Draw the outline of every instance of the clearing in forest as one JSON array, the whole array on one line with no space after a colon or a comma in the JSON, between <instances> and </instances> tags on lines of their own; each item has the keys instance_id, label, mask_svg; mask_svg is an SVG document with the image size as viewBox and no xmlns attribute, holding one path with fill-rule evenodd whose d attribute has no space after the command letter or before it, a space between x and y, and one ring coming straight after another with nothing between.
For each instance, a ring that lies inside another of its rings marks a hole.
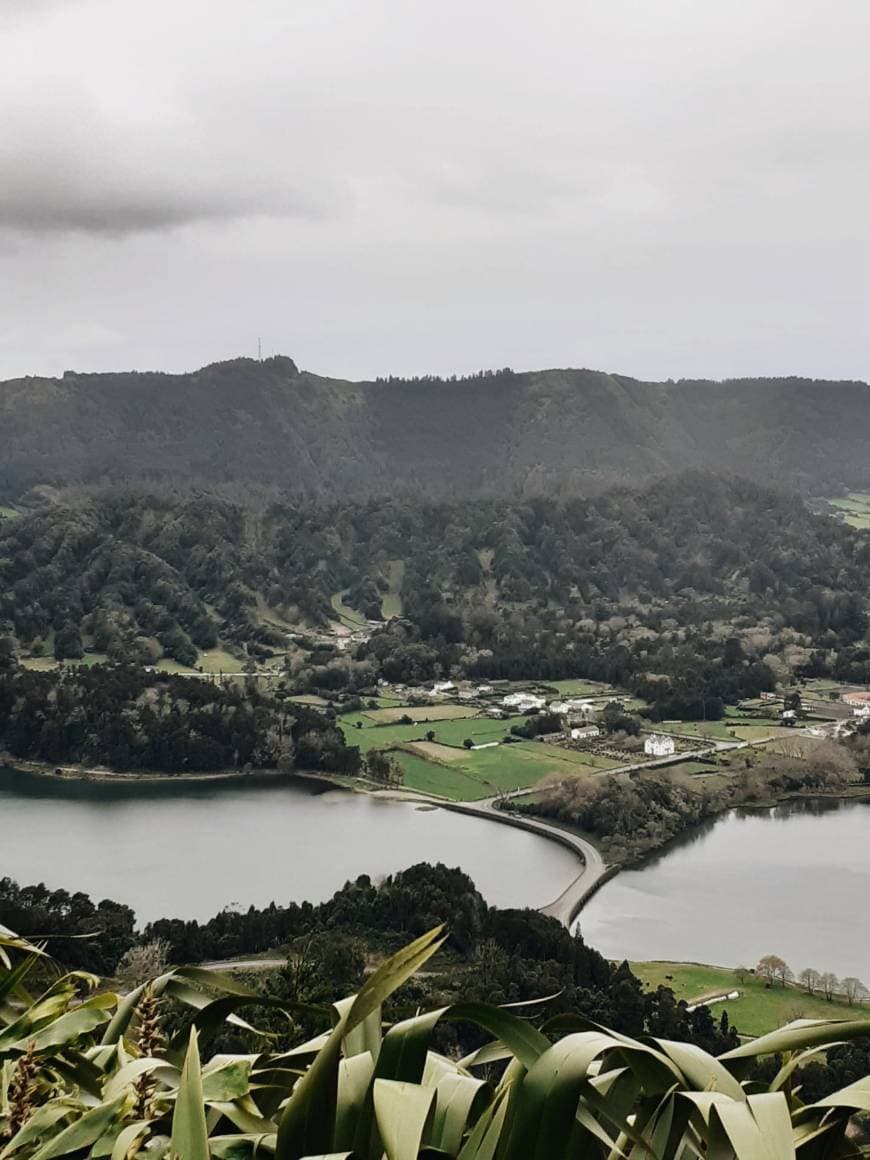
<instances>
[{"instance_id":1,"label":"clearing in forest","mask_svg":"<svg viewBox=\"0 0 870 1160\"><path fill-rule=\"evenodd\" d=\"M827 499L829 505L842 513L844 522L857 529L862 530L870 529L870 495L863 493L850 493L844 498Z\"/></svg>"},{"instance_id":2,"label":"clearing in forest","mask_svg":"<svg viewBox=\"0 0 870 1160\"><path fill-rule=\"evenodd\" d=\"M362 614L344 603L344 592L340 592L333 595L330 602L341 624L352 631L357 631L368 628L368 622Z\"/></svg>"},{"instance_id":3,"label":"clearing in forest","mask_svg":"<svg viewBox=\"0 0 870 1160\"><path fill-rule=\"evenodd\" d=\"M389 562L387 576L389 587L387 592L382 599L381 608L382 617L386 620L402 615L403 607L401 594L405 571L405 560L391 560Z\"/></svg>"}]
</instances>

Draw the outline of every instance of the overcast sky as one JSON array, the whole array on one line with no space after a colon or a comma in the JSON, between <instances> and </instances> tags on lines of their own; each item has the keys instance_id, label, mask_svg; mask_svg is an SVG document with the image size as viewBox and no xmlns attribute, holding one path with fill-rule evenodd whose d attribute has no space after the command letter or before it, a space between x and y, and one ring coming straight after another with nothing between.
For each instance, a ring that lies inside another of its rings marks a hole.
<instances>
[{"instance_id":1,"label":"overcast sky","mask_svg":"<svg viewBox=\"0 0 870 1160\"><path fill-rule=\"evenodd\" d=\"M462 372L485 366L587 366L650 378L791 373L837 378L870 378L870 2L864 0L239 0L0 0L0 377L78 369L186 369L240 354L286 352L307 369L359 379L385 373Z\"/></svg>"}]
</instances>

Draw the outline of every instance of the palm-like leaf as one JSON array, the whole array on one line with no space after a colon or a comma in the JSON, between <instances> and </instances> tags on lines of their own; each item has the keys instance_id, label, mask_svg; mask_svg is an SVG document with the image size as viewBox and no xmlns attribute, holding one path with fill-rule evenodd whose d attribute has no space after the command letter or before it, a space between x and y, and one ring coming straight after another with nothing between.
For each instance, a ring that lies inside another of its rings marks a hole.
<instances>
[{"instance_id":1,"label":"palm-like leaf","mask_svg":"<svg viewBox=\"0 0 870 1160\"><path fill-rule=\"evenodd\" d=\"M440 927L412 943L371 975L357 995L336 1004L333 1030L280 1055L218 1056L201 1066L199 1043L226 1019L248 1027L235 1012L260 997L237 981L194 968L171 971L129 996L80 993L96 982L89 976L65 975L36 999L24 992L25 978L41 951L0 930L0 1160L59 1160L63 1157L124 1160L179 1156L187 1160L351 1160L413 1160L426 1155L465 1160L710 1160L813 1160L861 1155L846 1134L855 1112L870 1112L870 1077L807 1107L787 1090L795 1067L825 1046L870 1033L870 1021L829 1022L800 1021L715 1059L688 1044L632 1039L575 1017L561 1017L540 1030L511 1011L474 1003L433 1010L384 1029L381 1006L442 944ZM153 1058L143 1056L130 1029L147 990L175 998L193 1013L185 1048L178 1041ZM433 1036L441 1020L469 1021L493 1036L492 1042L459 1064L432 1051ZM21 1129L3 1141L4 1126L12 1119L12 1076L23 1067L31 1068L30 1103ZM782 1066L767 1093L745 1080L755 1058L782 1055ZM474 1071L497 1060L505 1064L498 1084L487 1083ZM136 1092L149 1092L144 1118Z\"/></svg>"}]
</instances>

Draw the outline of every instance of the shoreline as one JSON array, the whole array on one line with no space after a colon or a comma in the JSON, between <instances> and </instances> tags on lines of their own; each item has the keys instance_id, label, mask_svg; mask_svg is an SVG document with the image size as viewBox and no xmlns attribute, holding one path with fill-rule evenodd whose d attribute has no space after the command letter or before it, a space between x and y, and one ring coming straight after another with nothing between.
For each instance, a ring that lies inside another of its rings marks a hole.
<instances>
[{"instance_id":1,"label":"shoreline","mask_svg":"<svg viewBox=\"0 0 870 1160\"><path fill-rule=\"evenodd\" d=\"M663 842L621 862L611 864L618 870L642 870L649 861L665 855L671 848L679 845L705 825L715 824L730 813L740 811L755 813L794 803L816 801L839 802L870 798L870 785L854 785L835 792L824 792L817 790L806 792L792 791L781 796L750 803L730 803ZM603 855L607 853L605 844Z\"/></svg>"},{"instance_id":2,"label":"shoreline","mask_svg":"<svg viewBox=\"0 0 870 1160\"><path fill-rule=\"evenodd\" d=\"M369 792L363 785L354 785L355 779L341 780L341 775L315 770L294 769L286 771L273 767L260 767L248 770L232 769L213 771L169 773L152 771L133 771L123 772L100 767L83 767L79 765L53 766L47 763L17 759L7 753L0 752L0 768L49 782L76 782L84 784L100 783L134 785L224 782L228 781L249 782L263 780L296 778L321 782L339 788L362 792Z\"/></svg>"},{"instance_id":3,"label":"shoreline","mask_svg":"<svg viewBox=\"0 0 870 1160\"><path fill-rule=\"evenodd\" d=\"M642 870L648 862L666 855L670 848L678 845L703 825L715 823L732 811L758 812L801 801L845 801L870 798L870 785L853 785L834 792L792 792L758 802L730 804L664 842L623 861L609 862L606 840L593 840L565 822L530 813L510 811L496 808L495 799L483 798L473 802L458 802L421 791L382 786L328 771L280 770L276 768L238 769L170 774L147 771L122 772L98 767L52 766L46 763L19 760L0 751L0 768L45 782L142 786L223 783L249 784L280 779L313 782L329 788L416 803L424 807L445 809L530 831L571 851L581 864L581 869L555 900L537 907L540 912L552 915L570 929L591 897L622 870Z\"/></svg>"}]
</instances>

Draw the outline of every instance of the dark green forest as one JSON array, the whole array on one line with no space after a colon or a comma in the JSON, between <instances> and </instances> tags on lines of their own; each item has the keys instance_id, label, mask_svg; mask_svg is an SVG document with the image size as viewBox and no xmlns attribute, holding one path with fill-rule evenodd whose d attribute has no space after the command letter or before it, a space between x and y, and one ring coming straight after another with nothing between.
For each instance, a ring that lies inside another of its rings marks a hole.
<instances>
[{"instance_id":1,"label":"dark green forest","mask_svg":"<svg viewBox=\"0 0 870 1160\"><path fill-rule=\"evenodd\" d=\"M794 675L870 680L866 601L870 538L808 509L801 500L746 482L690 473L641 490L617 489L600 496L565 500L432 502L411 499L242 503L215 496L98 492L0 525L0 631L21 649L45 649L50 639L56 656L79 660L86 646L114 661L149 664L162 655L193 665L200 650L225 643L242 659L282 658L293 628L316 630L335 616L329 600L337 593L381 628L351 654L336 654L326 643L294 661L289 675L297 688L356 694L384 679L413 683L452 673L484 678L551 679L583 676L623 685L650 701L659 717L717 717L724 702L755 695ZM384 624L380 606L396 561L404 567L401 617Z\"/></svg>"},{"instance_id":2,"label":"dark green forest","mask_svg":"<svg viewBox=\"0 0 870 1160\"><path fill-rule=\"evenodd\" d=\"M362 768L358 749L347 747L335 721L312 709L259 690L252 684L217 685L199 679L149 672L133 665L79 666L58 672L31 672L0 656L0 747L14 758L57 764L69 762L108 766L117 771L150 770L172 774L269 767L290 771L295 768L354 774Z\"/></svg>"},{"instance_id":3,"label":"dark green forest","mask_svg":"<svg viewBox=\"0 0 870 1160\"><path fill-rule=\"evenodd\" d=\"M863 382L823 382L800 378L649 382L590 370L554 369L517 373L505 370L460 378L422 377L354 383L300 371L289 357L263 360L237 359L178 375L138 372L85 375L72 370L59 379L28 377L0 383L0 423L4 444L0 475L0 500L16 499L33 487L166 480L207 485L256 484L315 495L388 494L517 496L587 494L621 484L641 484L664 474L702 467L820 495L867 485L866 445L870 434L870 392Z\"/></svg>"},{"instance_id":4,"label":"dark green forest","mask_svg":"<svg viewBox=\"0 0 870 1160\"><path fill-rule=\"evenodd\" d=\"M123 953L137 942L165 941L171 962L195 962L243 956L280 947L291 952L287 971L276 971L267 984L294 1001L327 1004L362 981L366 958L394 950L432 922L447 922L450 937L440 968L408 985L398 998L403 1007L448 1003L460 994L468 1001L525 1002L550 997L543 1010L549 1016L564 1012L580 1013L631 1034L647 1031L693 1042L707 1050L722 1051L736 1044L734 1032L701 1007L690 1013L665 987L646 994L627 964L613 965L554 920L532 911L490 908L463 871L422 863L373 884L366 875L348 883L324 904L290 903L239 912L226 910L204 923L166 918L151 923L138 935L132 910L111 901L96 903L86 895L36 885L21 887L9 878L0 879L0 923L29 935L52 931L51 953L67 966L111 974Z\"/></svg>"}]
</instances>

